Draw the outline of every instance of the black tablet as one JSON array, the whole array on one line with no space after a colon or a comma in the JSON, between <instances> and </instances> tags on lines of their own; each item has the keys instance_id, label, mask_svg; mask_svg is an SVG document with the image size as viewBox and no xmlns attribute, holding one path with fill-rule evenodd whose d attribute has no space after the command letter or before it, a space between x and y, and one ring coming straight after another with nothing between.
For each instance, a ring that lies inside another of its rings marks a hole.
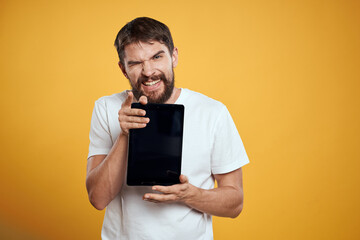
<instances>
[{"instance_id":1,"label":"black tablet","mask_svg":"<svg viewBox=\"0 0 360 240\"><path fill-rule=\"evenodd\" d=\"M183 136L184 106L176 104L150 104L143 105L139 103L133 103L131 108L140 108L146 110L146 116L151 120L145 128L137 129L130 129L129 134L128 164L127 171L127 185L134 186L171 185L179 183L179 177L181 173L182 146Z\"/></svg>"}]
</instances>

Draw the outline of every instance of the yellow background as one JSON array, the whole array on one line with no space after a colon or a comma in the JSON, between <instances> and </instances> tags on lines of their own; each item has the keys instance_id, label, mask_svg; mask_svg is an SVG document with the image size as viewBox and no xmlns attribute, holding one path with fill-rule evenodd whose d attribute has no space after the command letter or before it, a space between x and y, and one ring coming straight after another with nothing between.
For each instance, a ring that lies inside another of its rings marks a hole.
<instances>
[{"instance_id":1,"label":"yellow background","mask_svg":"<svg viewBox=\"0 0 360 240\"><path fill-rule=\"evenodd\" d=\"M89 127L94 101L100 97L127 89L129 85L117 66L117 56L113 43L116 33L125 23L138 16L149 16L165 22L170 28L179 51L179 64L175 71L176 85L201 92L227 105L239 130L251 162L244 169L245 204L242 214L236 219L214 218L214 239L360 239L360 207L359 175L360 115L359 85L360 77L360 2L347 0L307 1L264 0L244 1L155 1L31 0L0 0L0 86L1 138L0 193L0 239L99 239L103 215L88 203L85 182Z\"/></svg>"}]
</instances>

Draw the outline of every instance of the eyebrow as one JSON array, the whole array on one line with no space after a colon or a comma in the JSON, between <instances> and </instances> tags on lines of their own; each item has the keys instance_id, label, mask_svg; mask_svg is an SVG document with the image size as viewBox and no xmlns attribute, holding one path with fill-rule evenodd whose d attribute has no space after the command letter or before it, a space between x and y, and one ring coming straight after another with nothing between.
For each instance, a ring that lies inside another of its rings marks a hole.
<instances>
[{"instance_id":1,"label":"eyebrow","mask_svg":"<svg viewBox=\"0 0 360 240\"><path fill-rule=\"evenodd\" d=\"M152 56L152 58L162 53L166 53L165 52L164 50L161 50L159 51L155 54Z\"/></svg>"},{"instance_id":2,"label":"eyebrow","mask_svg":"<svg viewBox=\"0 0 360 240\"><path fill-rule=\"evenodd\" d=\"M141 63L141 61L128 61L127 64L129 65ZM165 52L164 50L161 50L159 51L152 56L151 58L153 58L158 55L162 53L166 53Z\"/></svg>"}]
</instances>

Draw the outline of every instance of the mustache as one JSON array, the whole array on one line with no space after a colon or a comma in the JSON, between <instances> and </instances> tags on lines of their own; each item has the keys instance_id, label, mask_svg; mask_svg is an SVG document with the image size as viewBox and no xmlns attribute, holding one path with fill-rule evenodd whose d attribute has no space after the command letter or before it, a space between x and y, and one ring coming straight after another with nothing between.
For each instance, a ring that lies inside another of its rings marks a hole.
<instances>
[{"instance_id":1,"label":"mustache","mask_svg":"<svg viewBox=\"0 0 360 240\"><path fill-rule=\"evenodd\" d=\"M145 76L141 76L139 77L137 82L138 86L142 85L140 84L149 80L159 80L159 79L165 82L167 81L167 80L164 74L162 72L161 74L155 75L153 75L149 77Z\"/></svg>"}]
</instances>

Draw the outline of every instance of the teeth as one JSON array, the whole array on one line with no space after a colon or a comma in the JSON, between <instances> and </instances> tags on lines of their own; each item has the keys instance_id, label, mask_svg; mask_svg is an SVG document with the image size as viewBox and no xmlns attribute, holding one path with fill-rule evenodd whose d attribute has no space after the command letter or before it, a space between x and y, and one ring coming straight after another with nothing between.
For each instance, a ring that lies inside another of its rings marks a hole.
<instances>
[{"instance_id":1,"label":"teeth","mask_svg":"<svg viewBox=\"0 0 360 240\"><path fill-rule=\"evenodd\" d=\"M159 82L160 82L160 80L156 80L156 81L147 82L143 83L147 86L151 86Z\"/></svg>"}]
</instances>

